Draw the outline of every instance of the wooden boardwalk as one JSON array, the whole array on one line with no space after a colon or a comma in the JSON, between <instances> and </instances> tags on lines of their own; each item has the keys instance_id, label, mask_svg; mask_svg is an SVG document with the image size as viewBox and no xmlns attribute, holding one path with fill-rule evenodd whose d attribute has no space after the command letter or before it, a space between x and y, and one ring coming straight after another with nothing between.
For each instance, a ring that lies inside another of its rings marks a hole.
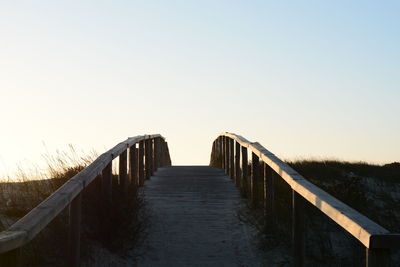
<instances>
[{"instance_id":1,"label":"wooden boardwalk","mask_svg":"<svg viewBox=\"0 0 400 267\"><path fill-rule=\"evenodd\" d=\"M248 231L248 227L239 220L237 213L238 208L243 206L244 202L231 179L220 168L205 166L178 166L174 167L160 168L153 177L145 182L144 192L148 207L151 213L149 234L140 250L145 253L139 261L137 266L260 266L260 260L255 254L256 249L252 246Z\"/></svg>"},{"instance_id":2,"label":"wooden boardwalk","mask_svg":"<svg viewBox=\"0 0 400 267\"><path fill-rule=\"evenodd\" d=\"M118 157L118 185L124 194L128 194L129 185L140 186L145 185L143 189L151 215L151 223L148 237L142 247L142 252L147 252L137 262L139 266L261 266L261 258L255 255L256 251L249 237L249 227L240 222L237 211L244 206L246 200L241 198L231 179L225 173L234 179L236 186L245 192L252 206L264 209L266 225L271 226L271 231L279 223L277 213L275 180L282 179L289 186L291 217L291 254L293 266L306 266L306 233L308 225L305 219L307 206L315 208L331 219L365 248L365 264L369 267L377 267L390 266L392 250L400 249L400 234L391 232L313 184L257 142L251 142L242 136L226 132L218 136L212 144L210 165L217 167L201 166L171 167L171 160L167 141L160 134L132 136L101 155L23 217L0 234L0 266L19 266L22 259L21 248L28 244L60 214L68 208L68 258L59 260L72 267L80 265L82 196L91 183L97 181L100 186L98 192L100 200L99 205L113 206L113 161ZM265 266L270 266L278 253L274 253Z\"/></svg>"}]
</instances>

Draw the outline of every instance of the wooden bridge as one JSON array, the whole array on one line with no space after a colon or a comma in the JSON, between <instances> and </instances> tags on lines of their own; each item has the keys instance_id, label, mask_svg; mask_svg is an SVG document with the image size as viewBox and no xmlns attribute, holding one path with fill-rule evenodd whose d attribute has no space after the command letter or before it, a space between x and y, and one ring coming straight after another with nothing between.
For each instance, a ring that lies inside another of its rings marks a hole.
<instances>
[{"instance_id":1,"label":"wooden bridge","mask_svg":"<svg viewBox=\"0 0 400 267\"><path fill-rule=\"evenodd\" d=\"M138 262L139 266L257 266L259 263L246 239L241 222L233 215L232 211L237 203L243 201L240 193L249 199L252 205L261 207L265 213L266 225L270 227L276 224L275 187L275 179L282 179L291 187L292 205L292 228L293 266L304 266L306 262L305 255L305 237L304 210L305 205L313 206L335 222L366 248L366 266L389 266L391 249L398 249L400 245L400 235L390 232L311 183L258 143L249 141L242 137L231 133L223 133L217 137L212 146L210 166L182 166L170 167L171 161L167 144L161 135L148 135L129 138L100 156L86 168L71 179L29 213L6 230L0 233L0 266L19 266L21 248L32 240L55 218L65 209L69 209L69 249L68 266L78 266L80 255L81 196L89 185L95 181L101 181L100 193L104 201L112 205L112 161L119 156L119 177L121 188L126 189L130 185L141 186L145 184L145 196L153 212L151 231L144 245L148 250L146 256Z\"/></svg>"}]
</instances>

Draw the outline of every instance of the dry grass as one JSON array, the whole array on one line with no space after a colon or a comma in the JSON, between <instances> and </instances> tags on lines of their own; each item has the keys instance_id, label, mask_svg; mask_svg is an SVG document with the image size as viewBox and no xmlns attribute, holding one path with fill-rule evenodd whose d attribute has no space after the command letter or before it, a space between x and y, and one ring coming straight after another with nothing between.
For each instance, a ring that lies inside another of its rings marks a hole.
<instances>
[{"instance_id":1,"label":"dry grass","mask_svg":"<svg viewBox=\"0 0 400 267\"><path fill-rule=\"evenodd\" d=\"M47 168L42 171L38 166L32 169L26 170L20 167L17 173L11 177L7 176L0 180L0 201L5 204L0 207L0 230L4 230L12 223L26 214L55 191L63 184L91 163L98 155L94 152L87 156L79 156L71 144L68 151L59 151L54 155L49 155L43 156L46 162Z\"/></svg>"},{"instance_id":2,"label":"dry grass","mask_svg":"<svg viewBox=\"0 0 400 267\"><path fill-rule=\"evenodd\" d=\"M360 162L344 162L336 160L325 160L321 161L310 160L287 162L294 169L310 181L329 193L391 231L400 232L400 214L398 190L400 186L400 163L394 163L383 165L377 165ZM308 262L312 265L337 266L360 266L364 264L365 258L364 249L355 239L311 205L306 205L306 257ZM291 193L290 188L283 180L278 178L275 183L276 225L270 230L264 224L265 220L263 210L250 207L240 214L243 219L256 227L260 234L259 245L267 254L277 248L290 253L291 235ZM392 262L400 260L400 256L397 252L392 255ZM291 265L283 257L282 266Z\"/></svg>"},{"instance_id":3,"label":"dry grass","mask_svg":"<svg viewBox=\"0 0 400 267\"><path fill-rule=\"evenodd\" d=\"M112 206L103 205L100 191L100 179L96 180L87 186L83 195L82 210L82 230L81 239L82 247L81 252L83 261L88 264L96 264L92 249L92 243L114 253L122 256L132 250L144 231L146 216L139 216L143 211L144 202L139 195L136 187L130 186L128 190L129 194L125 197L118 182L118 175L114 173L112 186L113 202ZM97 153L93 152L85 156L79 156L71 145L68 151L45 156L47 167L43 172L38 168L27 171L20 169L15 177L6 177L0 184L0 200L7 205L0 206L0 230L4 230L27 213L55 191L67 181L86 167L97 157ZM68 209L64 209L34 240L22 249L22 264L29 266L66 266L68 235Z\"/></svg>"}]
</instances>

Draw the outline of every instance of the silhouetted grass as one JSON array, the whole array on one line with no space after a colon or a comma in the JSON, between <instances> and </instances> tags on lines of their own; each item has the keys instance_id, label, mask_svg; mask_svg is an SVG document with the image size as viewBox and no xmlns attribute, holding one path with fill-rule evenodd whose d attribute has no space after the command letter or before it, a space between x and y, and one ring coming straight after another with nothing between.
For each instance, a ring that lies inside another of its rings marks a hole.
<instances>
[{"instance_id":1,"label":"silhouetted grass","mask_svg":"<svg viewBox=\"0 0 400 267\"><path fill-rule=\"evenodd\" d=\"M389 230L393 232L400 232L400 208L398 204L400 200L399 192L400 186L400 163L394 163L383 165L377 165L360 162L343 162L335 160L318 161L314 160L304 160L298 161L286 162L293 168L307 179L340 200ZM306 215L306 253L308 265L341 266L360 266L364 264L365 254L363 246L345 231L313 206L306 203L305 211ZM284 180L278 177L275 181L276 224L270 229L265 225L265 219L262 208L249 207L247 212L241 214L244 219L254 225L260 233L259 245L267 254L279 248L289 254L291 250L291 190ZM290 260L284 257L281 261L282 266L290 265ZM398 251L392 255L392 262L399 260ZM262 173L262 168L260 168L260 176ZM275 259L278 255L272 255Z\"/></svg>"},{"instance_id":2,"label":"silhouetted grass","mask_svg":"<svg viewBox=\"0 0 400 267\"><path fill-rule=\"evenodd\" d=\"M118 182L118 175L114 174L112 188L112 205L105 204L101 195L101 182L99 178L86 187L82 199L81 253L83 262L96 265L96 258L94 248L96 246L122 256L132 250L144 231L146 216L137 216L143 209L144 202L138 194L138 189L130 184L128 188L128 194L124 194ZM72 146L69 152L59 152L54 156L46 156L47 166L47 171L41 172L37 169L28 173L21 170L12 180L9 176L0 185L0 196L2 203L7 203L0 208L1 231L7 229L10 225L30 211L67 181L86 167L97 157L96 153L82 157L78 156ZM22 266L67 266L68 226L68 208L66 208L33 240L22 249Z\"/></svg>"}]
</instances>

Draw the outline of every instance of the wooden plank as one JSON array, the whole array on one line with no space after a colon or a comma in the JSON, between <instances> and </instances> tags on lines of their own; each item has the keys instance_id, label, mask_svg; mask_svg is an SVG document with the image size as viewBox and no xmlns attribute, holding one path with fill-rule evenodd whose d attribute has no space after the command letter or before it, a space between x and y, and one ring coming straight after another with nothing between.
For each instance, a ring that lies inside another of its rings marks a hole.
<instances>
[{"instance_id":1,"label":"wooden plank","mask_svg":"<svg viewBox=\"0 0 400 267\"><path fill-rule=\"evenodd\" d=\"M167 165L167 150L166 145L167 147L165 140L162 140L162 155L161 153L162 157L162 165L163 167Z\"/></svg>"},{"instance_id":2,"label":"wooden plank","mask_svg":"<svg viewBox=\"0 0 400 267\"><path fill-rule=\"evenodd\" d=\"M218 140L218 150L219 166L221 168L223 168L223 142L222 138L224 137L220 137L216 140Z\"/></svg>"},{"instance_id":3,"label":"wooden plank","mask_svg":"<svg viewBox=\"0 0 400 267\"><path fill-rule=\"evenodd\" d=\"M366 248L366 266L369 267L389 267L390 265L390 249L370 249Z\"/></svg>"},{"instance_id":4,"label":"wooden plank","mask_svg":"<svg viewBox=\"0 0 400 267\"><path fill-rule=\"evenodd\" d=\"M400 249L400 234L396 233L390 233L388 234L371 235L370 240L370 247L373 248L387 248Z\"/></svg>"},{"instance_id":5,"label":"wooden plank","mask_svg":"<svg viewBox=\"0 0 400 267\"><path fill-rule=\"evenodd\" d=\"M225 162L226 149L225 142L226 137L224 136L219 137L221 138L221 149L222 147L221 154L221 168L225 170L226 163Z\"/></svg>"},{"instance_id":6,"label":"wooden plank","mask_svg":"<svg viewBox=\"0 0 400 267\"><path fill-rule=\"evenodd\" d=\"M241 191L243 195L243 196L248 197L248 159L248 155L247 148L243 146L242 147L242 178Z\"/></svg>"},{"instance_id":7,"label":"wooden plank","mask_svg":"<svg viewBox=\"0 0 400 267\"><path fill-rule=\"evenodd\" d=\"M112 160L104 169L102 172L102 192L103 200L106 205L110 205L112 202Z\"/></svg>"},{"instance_id":8,"label":"wooden plank","mask_svg":"<svg viewBox=\"0 0 400 267\"><path fill-rule=\"evenodd\" d=\"M305 238L304 215L304 206L302 198L296 191L292 190L292 232L293 254L294 266L299 267L304 266L305 260L305 244L304 246Z\"/></svg>"},{"instance_id":9,"label":"wooden plank","mask_svg":"<svg viewBox=\"0 0 400 267\"><path fill-rule=\"evenodd\" d=\"M81 193L71 202L69 212L69 255L68 262L69 262L68 266L75 267L79 266L80 258L80 241L81 213L82 193Z\"/></svg>"},{"instance_id":10,"label":"wooden plank","mask_svg":"<svg viewBox=\"0 0 400 267\"><path fill-rule=\"evenodd\" d=\"M138 149L136 148L136 144L135 144L129 148L129 183L134 185L137 186L138 184Z\"/></svg>"},{"instance_id":11,"label":"wooden plank","mask_svg":"<svg viewBox=\"0 0 400 267\"><path fill-rule=\"evenodd\" d=\"M241 147L239 143L237 142L235 142L235 185L239 188L240 188L241 182L241 172L240 161Z\"/></svg>"},{"instance_id":12,"label":"wooden plank","mask_svg":"<svg viewBox=\"0 0 400 267\"><path fill-rule=\"evenodd\" d=\"M232 182L224 173L222 169L206 166L174 166L170 168L162 168L151 180L146 181L146 185L143 189L146 206L149 210L151 229L143 242L139 246L137 251L145 252L144 256L139 258L136 266L163 266L178 267L195 266L199 267L216 266L226 267L245 266L252 267L269 265L262 264L262 253L255 253L256 247L249 232L253 229L250 225L241 221L235 210L240 206L244 206L246 201L241 198L239 193Z\"/></svg>"},{"instance_id":13,"label":"wooden plank","mask_svg":"<svg viewBox=\"0 0 400 267\"><path fill-rule=\"evenodd\" d=\"M272 169L266 164L264 163L265 164L264 169L264 175L265 197L264 208L265 206L266 224L267 230L271 231L273 229L275 222L275 188L274 173Z\"/></svg>"},{"instance_id":14,"label":"wooden plank","mask_svg":"<svg viewBox=\"0 0 400 267\"><path fill-rule=\"evenodd\" d=\"M151 155L150 148L150 143L148 139L146 139L144 144L145 146L145 179L149 179L151 175L150 164L150 159Z\"/></svg>"},{"instance_id":15,"label":"wooden plank","mask_svg":"<svg viewBox=\"0 0 400 267\"><path fill-rule=\"evenodd\" d=\"M128 183L127 168L127 150L126 150L120 154L119 159L119 181L120 185L125 193L127 192Z\"/></svg>"},{"instance_id":16,"label":"wooden plank","mask_svg":"<svg viewBox=\"0 0 400 267\"><path fill-rule=\"evenodd\" d=\"M259 171L260 173L259 166L259 157L254 153L252 153L251 173L250 188L250 195L251 203L253 207L257 206L258 204L259 198L258 200L259 192L259 184L260 176Z\"/></svg>"},{"instance_id":17,"label":"wooden plank","mask_svg":"<svg viewBox=\"0 0 400 267\"><path fill-rule=\"evenodd\" d=\"M139 182L139 186L143 186L145 178L145 174L144 157L144 142L146 141L142 141L140 142L139 143L139 147L138 154L139 152L138 162L138 166Z\"/></svg>"},{"instance_id":18,"label":"wooden plank","mask_svg":"<svg viewBox=\"0 0 400 267\"><path fill-rule=\"evenodd\" d=\"M210 166L215 166L216 164L215 165L216 155L216 141L215 139L212 145L212 148L210 160Z\"/></svg>"},{"instance_id":19,"label":"wooden plank","mask_svg":"<svg viewBox=\"0 0 400 267\"><path fill-rule=\"evenodd\" d=\"M229 141L229 153L230 151L229 157L229 161L230 165L229 170L229 174L232 179L235 177L235 168L234 164L235 160L234 144L234 141L235 140L231 139Z\"/></svg>"},{"instance_id":20,"label":"wooden plank","mask_svg":"<svg viewBox=\"0 0 400 267\"><path fill-rule=\"evenodd\" d=\"M153 176L154 172L154 141L153 139L149 139L148 141L149 145L149 165L150 173L150 177Z\"/></svg>"},{"instance_id":21,"label":"wooden plank","mask_svg":"<svg viewBox=\"0 0 400 267\"><path fill-rule=\"evenodd\" d=\"M165 142L166 152L167 161L166 166L171 166L172 162L171 164L171 160L168 146L168 142Z\"/></svg>"},{"instance_id":22,"label":"wooden plank","mask_svg":"<svg viewBox=\"0 0 400 267\"><path fill-rule=\"evenodd\" d=\"M298 193L305 199L320 210L344 229L356 238L366 247L371 247L372 243L370 241L374 236L385 235L390 235L389 231L353 209L347 205L333 197L321 189L311 183L281 160L258 143L252 143L241 137L230 133L223 133L222 136L232 138L239 142L244 147L250 148L252 152L257 155L267 164L281 177ZM398 244L400 243L400 239L395 233L392 238Z\"/></svg>"},{"instance_id":23,"label":"wooden plank","mask_svg":"<svg viewBox=\"0 0 400 267\"><path fill-rule=\"evenodd\" d=\"M153 172L156 172L160 164L159 163L159 150L160 142L159 138L155 138L153 142L154 142L154 147L153 164Z\"/></svg>"},{"instance_id":24,"label":"wooden plank","mask_svg":"<svg viewBox=\"0 0 400 267\"><path fill-rule=\"evenodd\" d=\"M2 254L0 254L0 266L9 267L17 267L21 266L21 249L19 248L17 248Z\"/></svg>"},{"instance_id":25,"label":"wooden plank","mask_svg":"<svg viewBox=\"0 0 400 267\"><path fill-rule=\"evenodd\" d=\"M228 174L229 174L229 154L230 156L229 149L229 138L227 137L225 137L225 143L224 141L225 149L225 153L224 157L225 165L225 173Z\"/></svg>"},{"instance_id":26,"label":"wooden plank","mask_svg":"<svg viewBox=\"0 0 400 267\"><path fill-rule=\"evenodd\" d=\"M63 185L55 192L27 214L6 230L0 233L0 253L13 250L24 245L31 240L57 216L62 211L70 204L75 197L101 173L111 161L125 151L126 148L141 140L159 137L165 139L160 135L150 135L146 136L138 136L129 138L125 141L120 143L111 149L101 155L87 167L76 175Z\"/></svg>"}]
</instances>

